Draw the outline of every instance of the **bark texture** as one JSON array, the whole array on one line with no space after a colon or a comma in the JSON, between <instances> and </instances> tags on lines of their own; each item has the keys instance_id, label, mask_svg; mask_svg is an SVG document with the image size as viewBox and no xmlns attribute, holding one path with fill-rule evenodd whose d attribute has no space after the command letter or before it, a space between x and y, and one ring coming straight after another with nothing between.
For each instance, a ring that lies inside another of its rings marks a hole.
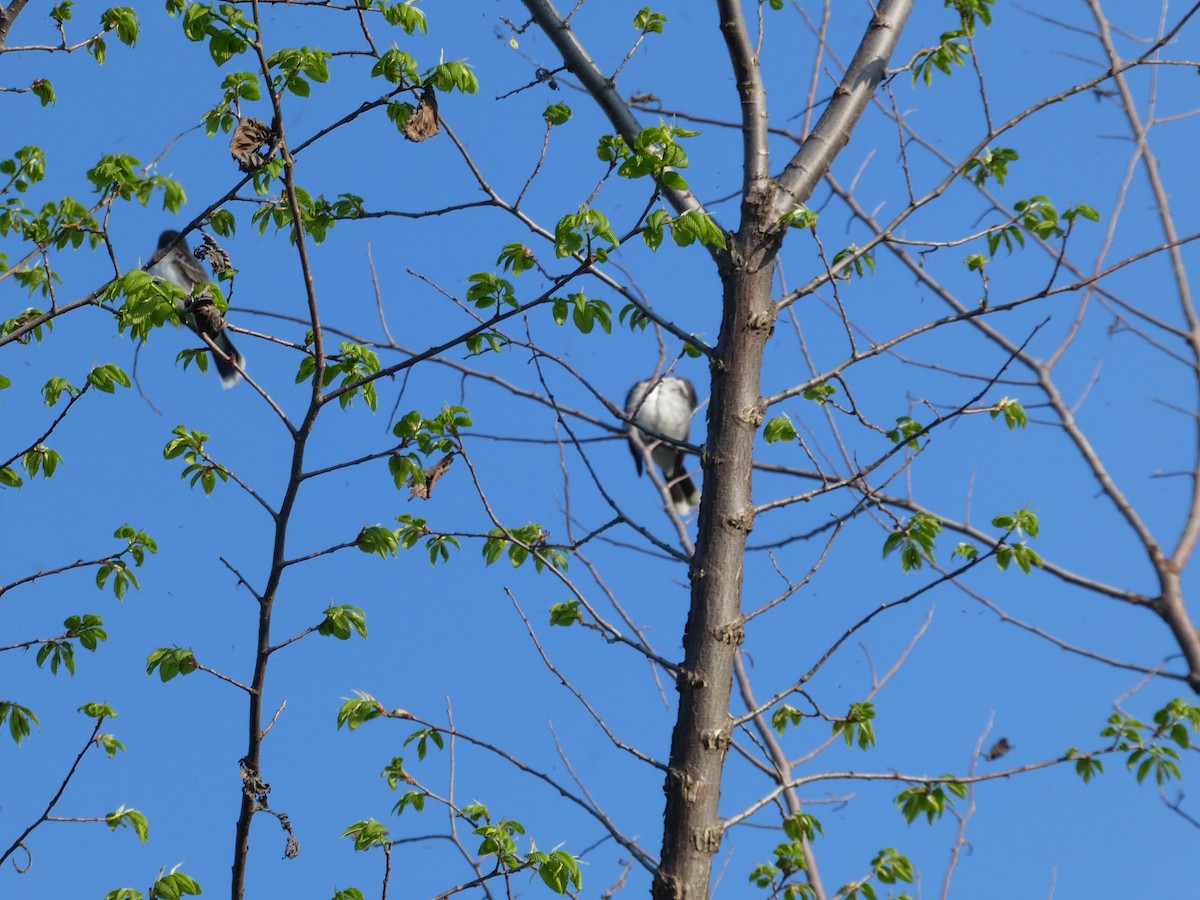
<instances>
[{"instance_id":1,"label":"bark texture","mask_svg":"<svg viewBox=\"0 0 1200 900\"><path fill-rule=\"evenodd\" d=\"M836 93L805 144L775 180L769 177L766 97L740 3L717 0L721 26L741 98L743 141L743 189L740 226L726 253L715 255L723 290L722 324L716 351L712 358L708 437L703 460L704 492L691 571L691 603L684 636L685 657L677 682L679 706L666 781L663 847L651 894L658 900L702 900L708 896L712 861L721 844L724 826L719 811L723 765L731 739L730 695L737 652L745 634L742 607L743 559L755 513L751 490L754 443L766 407L759 388L765 350L778 311L771 296L773 264L783 237L777 224L781 216L806 201L845 144L882 79L914 0L884 0L879 6Z\"/></svg>"},{"instance_id":2,"label":"bark texture","mask_svg":"<svg viewBox=\"0 0 1200 900\"><path fill-rule=\"evenodd\" d=\"M708 410L709 430L703 458L704 484L696 547L690 570L691 599L684 637L684 658L677 681L679 704L666 781L663 847L652 890L656 900L702 900L707 897L713 858L721 843L724 827L719 811L723 765L731 739L730 701L736 656L745 631L741 602L745 543L754 521L751 478L755 437L765 414L760 382L765 350L778 311L771 295L774 260L783 239L779 218L805 202L846 143L883 76L915 0L880 0L846 74L803 147L788 162L777 179L771 177L766 92L742 0L714 0L717 18L737 87L743 139L742 188L739 228L727 235L728 249L710 248L722 285L722 322L716 350L710 358L711 396ZM607 75L603 73L551 0L523 0L535 23L553 41L567 67L631 146L642 126ZM663 195L678 213L702 207L692 193L667 189Z\"/></svg>"},{"instance_id":3,"label":"bark texture","mask_svg":"<svg viewBox=\"0 0 1200 900\"><path fill-rule=\"evenodd\" d=\"M684 638L685 656L678 680L679 706L665 787L666 801L663 847L652 895L661 900L697 900L706 896L713 857L720 846L723 831L719 811L722 769L731 738L730 697L735 656L744 634L741 601L745 544L755 518L751 493L751 468L755 438L763 417L760 378L765 347L775 317L771 294L773 250L764 249L742 260L740 251L760 242L761 235L750 233L734 238L731 256L722 273L724 310L720 339L712 363L712 392L709 407L709 431L703 462L705 477L696 551L691 568L691 603Z\"/></svg>"}]
</instances>

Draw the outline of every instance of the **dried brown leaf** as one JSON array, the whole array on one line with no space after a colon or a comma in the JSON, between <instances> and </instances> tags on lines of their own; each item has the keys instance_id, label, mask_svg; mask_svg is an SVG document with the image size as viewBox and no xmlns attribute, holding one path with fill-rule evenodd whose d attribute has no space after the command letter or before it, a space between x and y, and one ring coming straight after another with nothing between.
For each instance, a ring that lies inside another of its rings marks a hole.
<instances>
[{"instance_id":1,"label":"dried brown leaf","mask_svg":"<svg viewBox=\"0 0 1200 900\"><path fill-rule=\"evenodd\" d=\"M252 172L266 163L273 156L279 140L275 130L262 121L252 117L241 117L239 124L234 130L230 143L230 152L243 172Z\"/></svg>"},{"instance_id":2,"label":"dried brown leaf","mask_svg":"<svg viewBox=\"0 0 1200 900\"><path fill-rule=\"evenodd\" d=\"M404 136L409 140L416 142L422 142L439 133L440 127L438 116L438 105L435 90L431 84L427 84L424 88L419 104L409 117L404 126Z\"/></svg>"},{"instance_id":3,"label":"dried brown leaf","mask_svg":"<svg viewBox=\"0 0 1200 900\"><path fill-rule=\"evenodd\" d=\"M454 458L454 453L446 455L434 465L423 470L424 482L419 481L414 475L409 481L410 498L430 499L432 490L437 481L449 470Z\"/></svg>"}]
</instances>

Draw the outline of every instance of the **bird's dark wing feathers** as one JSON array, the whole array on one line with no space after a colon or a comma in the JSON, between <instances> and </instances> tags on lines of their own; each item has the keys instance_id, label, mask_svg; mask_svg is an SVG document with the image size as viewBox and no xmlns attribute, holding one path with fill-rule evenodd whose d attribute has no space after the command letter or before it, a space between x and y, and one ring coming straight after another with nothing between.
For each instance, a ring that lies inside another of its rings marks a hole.
<instances>
[{"instance_id":1,"label":"bird's dark wing feathers","mask_svg":"<svg viewBox=\"0 0 1200 900\"><path fill-rule=\"evenodd\" d=\"M646 381L637 381L631 388L627 394L624 406L625 410L632 418L636 410L635 409L643 400L641 393L647 383Z\"/></svg>"},{"instance_id":2,"label":"bird's dark wing feathers","mask_svg":"<svg viewBox=\"0 0 1200 900\"><path fill-rule=\"evenodd\" d=\"M679 379L682 384L684 391L690 410L694 412L697 407L697 397L695 388L692 382L688 378L680 377Z\"/></svg>"},{"instance_id":3,"label":"bird's dark wing feathers","mask_svg":"<svg viewBox=\"0 0 1200 900\"><path fill-rule=\"evenodd\" d=\"M637 439L630 435L628 442L630 451L635 463L636 470L639 476L643 474L643 455L641 446Z\"/></svg>"}]
</instances>

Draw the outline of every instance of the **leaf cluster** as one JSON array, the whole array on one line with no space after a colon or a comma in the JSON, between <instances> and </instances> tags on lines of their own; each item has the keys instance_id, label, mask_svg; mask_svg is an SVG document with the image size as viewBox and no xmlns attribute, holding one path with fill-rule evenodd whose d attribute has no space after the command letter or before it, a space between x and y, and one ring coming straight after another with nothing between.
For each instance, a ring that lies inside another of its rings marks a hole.
<instances>
[{"instance_id":1,"label":"leaf cluster","mask_svg":"<svg viewBox=\"0 0 1200 900\"><path fill-rule=\"evenodd\" d=\"M875 715L875 707L873 703L864 701L852 703L846 716L833 722L832 732L835 736L841 733L848 747L852 747L857 743L858 747L863 750L869 749L875 745L876 741L873 722Z\"/></svg>"},{"instance_id":2,"label":"leaf cluster","mask_svg":"<svg viewBox=\"0 0 1200 900\"><path fill-rule=\"evenodd\" d=\"M904 572L921 569L926 560L933 564L936 539L943 529L942 521L937 516L927 513L917 513L906 522L888 535L883 546L883 554L885 558L899 548L901 565Z\"/></svg>"},{"instance_id":3,"label":"leaf cluster","mask_svg":"<svg viewBox=\"0 0 1200 900\"><path fill-rule=\"evenodd\" d=\"M532 556L536 571L540 572L548 566L559 571L566 571L568 564L567 554L562 548L548 545L549 532L536 523L531 523L525 526L509 529L498 527L492 529L485 540L482 551L485 562L489 566L498 560L502 555L506 555L514 568L518 568Z\"/></svg>"},{"instance_id":4,"label":"leaf cluster","mask_svg":"<svg viewBox=\"0 0 1200 900\"><path fill-rule=\"evenodd\" d=\"M204 446L211 436L206 433L196 430L189 430L186 426L181 424L171 431L176 436L165 445L163 453L165 459L175 459L181 457L186 464L180 478L189 480L192 487L199 483L207 496L211 495L216 486L218 479L223 483L228 481L229 473L225 468L209 458Z\"/></svg>"},{"instance_id":5,"label":"leaf cluster","mask_svg":"<svg viewBox=\"0 0 1200 900\"><path fill-rule=\"evenodd\" d=\"M902 791L894 800L906 821L910 824L923 814L930 824L942 816L948 807L953 807L955 798L966 797L968 786L956 781L948 774L945 781L931 782Z\"/></svg>"}]
</instances>

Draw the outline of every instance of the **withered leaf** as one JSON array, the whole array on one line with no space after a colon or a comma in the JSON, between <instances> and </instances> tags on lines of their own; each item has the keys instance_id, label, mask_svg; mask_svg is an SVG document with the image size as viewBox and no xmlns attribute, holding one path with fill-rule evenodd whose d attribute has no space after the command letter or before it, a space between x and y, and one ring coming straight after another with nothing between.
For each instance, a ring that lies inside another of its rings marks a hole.
<instances>
[{"instance_id":1,"label":"withered leaf","mask_svg":"<svg viewBox=\"0 0 1200 900\"><path fill-rule=\"evenodd\" d=\"M202 232L203 243L195 248L193 252L195 258L202 261L208 260L214 271L219 273L233 269L229 254L217 242L213 237L206 232Z\"/></svg>"},{"instance_id":2,"label":"withered leaf","mask_svg":"<svg viewBox=\"0 0 1200 900\"><path fill-rule=\"evenodd\" d=\"M211 292L206 287L195 296L185 308L185 312L194 318L197 333L214 338L226 327L226 321L222 313L215 305Z\"/></svg>"},{"instance_id":3,"label":"withered leaf","mask_svg":"<svg viewBox=\"0 0 1200 900\"><path fill-rule=\"evenodd\" d=\"M279 140L275 130L257 118L246 116L241 118L239 124L234 130L230 143L230 152L243 172L252 172L266 163L274 154Z\"/></svg>"},{"instance_id":4,"label":"withered leaf","mask_svg":"<svg viewBox=\"0 0 1200 900\"><path fill-rule=\"evenodd\" d=\"M410 495L410 500L417 497L428 500L435 484L449 469L453 461L454 453L449 453L432 466L423 470L424 482L419 482L415 475L409 479Z\"/></svg>"},{"instance_id":5,"label":"withered leaf","mask_svg":"<svg viewBox=\"0 0 1200 900\"><path fill-rule=\"evenodd\" d=\"M411 114L404 126L404 135L406 139L416 142L421 142L439 133L440 127L438 116L438 105L435 91L432 84L426 84L417 107Z\"/></svg>"}]
</instances>

